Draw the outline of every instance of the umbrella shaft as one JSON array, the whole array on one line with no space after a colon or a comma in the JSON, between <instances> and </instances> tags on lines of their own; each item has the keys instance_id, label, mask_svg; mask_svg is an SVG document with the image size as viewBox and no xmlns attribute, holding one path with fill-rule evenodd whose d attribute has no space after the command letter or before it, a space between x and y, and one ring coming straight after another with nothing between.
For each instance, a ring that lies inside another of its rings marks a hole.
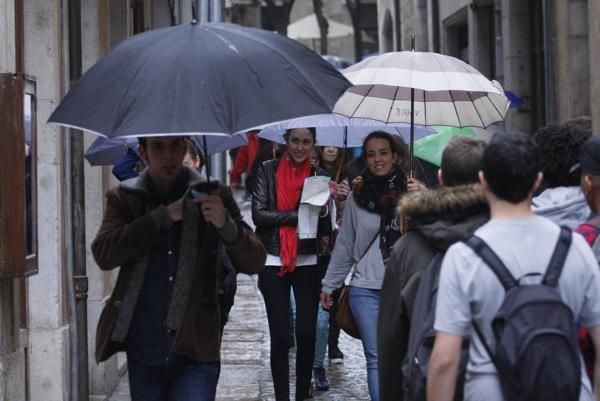
<instances>
[{"instance_id":1,"label":"umbrella shaft","mask_svg":"<svg viewBox=\"0 0 600 401\"><path fill-rule=\"evenodd\" d=\"M411 116L410 137L409 160L410 170L409 175L411 179L413 177L414 163L414 88L411 88Z\"/></svg>"}]
</instances>

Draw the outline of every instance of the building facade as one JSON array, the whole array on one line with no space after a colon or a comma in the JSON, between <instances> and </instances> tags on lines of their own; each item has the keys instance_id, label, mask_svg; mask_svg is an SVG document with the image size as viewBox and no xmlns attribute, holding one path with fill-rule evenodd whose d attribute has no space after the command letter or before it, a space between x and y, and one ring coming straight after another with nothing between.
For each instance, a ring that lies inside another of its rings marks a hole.
<instances>
[{"instance_id":1,"label":"building facade","mask_svg":"<svg viewBox=\"0 0 600 401\"><path fill-rule=\"evenodd\" d=\"M376 0L361 0L358 11L359 19L358 23L361 29L362 46L363 56L370 54L378 50L377 35L377 5ZM328 38L328 54L341 57L353 63L357 60L353 34L341 37L332 37ZM345 1L329 1L325 0L323 3L323 14L327 20L343 24L352 28L352 16ZM298 0L294 2L290 15L290 23L293 23L304 17L314 14L314 6L312 1L306 1ZM314 39L304 39L299 41L316 52L320 54L320 41L318 32L314 32ZM353 7L356 7L357 1L352 1Z\"/></svg>"},{"instance_id":2,"label":"building facade","mask_svg":"<svg viewBox=\"0 0 600 401\"><path fill-rule=\"evenodd\" d=\"M83 152L95 138L91 135L45 123L73 82L114 46L135 33L160 27L189 22L192 17L190 0L0 0L0 121L1 160L14 153L28 155L37 174L21 171L25 166L17 156L16 163L0 163L0 334L0 401L60 401L107 400L116 386L123 363L118 356L98 365L94 358L96 323L114 285L115 274L99 271L90 252L90 244L100 224L104 208L104 192L115 183L109 168L92 167L82 159ZM222 3L224 17L242 24L260 26L260 4L258 0L227 0ZM37 227L35 250L37 264L34 270L27 270L28 261L11 257L25 240L25 233L31 233L30 226ZM21 214L27 214L34 209L33 218L26 218L27 228L17 230L24 238L13 247L6 239L13 235L5 229ZM24 95L11 90L11 82L31 82L33 94ZM20 96L33 101L22 113L24 100ZM28 177L25 185L12 177ZM21 141L8 141L25 132Z\"/></svg>"},{"instance_id":3,"label":"building facade","mask_svg":"<svg viewBox=\"0 0 600 401\"><path fill-rule=\"evenodd\" d=\"M600 96L600 71L594 67L600 59L600 3L594 0L568 0L562 1L536 0L378 0L378 10L380 49L384 51L410 50L410 35L415 34L417 51L434 51L460 58L472 65L489 78L498 80L504 87L518 98L520 104L509 112L506 123L507 129L530 132L550 122L561 121L581 116L591 116L595 132L600 132L600 103L592 101Z\"/></svg>"}]
</instances>

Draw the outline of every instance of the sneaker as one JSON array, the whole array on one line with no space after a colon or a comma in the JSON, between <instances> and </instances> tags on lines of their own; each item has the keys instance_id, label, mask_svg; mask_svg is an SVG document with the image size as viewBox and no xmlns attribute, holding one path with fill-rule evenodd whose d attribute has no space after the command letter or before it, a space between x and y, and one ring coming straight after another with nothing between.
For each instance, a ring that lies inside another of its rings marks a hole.
<instances>
[{"instance_id":1,"label":"sneaker","mask_svg":"<svg viewBox=\"0 0 600 401\"><path fill-rule=\"evenodd\" d=\"M318 368L313 368L313 375L316 389L322 391L326 391L330 389L330 384L328 380L327 379L325 369L322 367Z\"/></svg>"},{"instance_id":2,"label":"sneaker","mask_svg":"<svg viewBox=\"0 0 600 401\"><path fill-rule=\"evenodd\" d=\"M328 355L331 364L343 364L344 358L344 354L340 351L338 347L337 346L335 347L330 347Z\"/></svg>"}]
</instances>

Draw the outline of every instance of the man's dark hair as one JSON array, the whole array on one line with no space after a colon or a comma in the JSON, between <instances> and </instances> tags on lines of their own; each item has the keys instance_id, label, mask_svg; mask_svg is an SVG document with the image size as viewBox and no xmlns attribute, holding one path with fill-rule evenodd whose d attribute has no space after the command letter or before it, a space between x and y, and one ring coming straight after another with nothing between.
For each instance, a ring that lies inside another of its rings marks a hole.
<instances>
[{"instance_id":1,"label":"man's dark hair","mask_svg":"<svg viewBox=\"0 0 600 401\"><path fill-rule=\"evenodd\" d=\"M566 121L565 122L566 125L570 127L576 127L585 130L592 131L592 121L590 116L580 116L573 118Z\"/></svg>"},{"instance_id":2,"label":"man's dark hair","mask_svg":"<svg viewBox=\"0 0 600 401\"><path fill-rule=\"evenodd\" d=\"M146 149L147 143L147 137L138 137L138 142L139 146L144 148L145 149ZM185 141L183 142L187 144L187 137L183 136L179 136L178 138L180 138ZM169 135L164 135L167 136Z\"/></svg>"},{"instance_id":3,"label":"man's dark hair","mask_svg":"<svg viewBox=\"0 0 600 401\"><path fill-rule=\"evenodd\" d=\"M585 118L579 118L560 123L554 123L538 129L533 137L540 150L541 167L544 177L542 185L544 189L565 186L579 186L579 174L576 172L570 172L571 167L578 162L581 145L592 136L592 131L589 129Z\"/></svg>"},{"instance_id":4,"label":"man's dark hair","mask_svg":"<svg viewBox=\"0 0 600 401\"><path fill-rule=\"evenodd\" d=\"M469 184L478 182L478 173L482 168L482 162L483 154L486 144L483 140L470 137L453 137L444 150L442 155L441 168L441 173L445 186L455 186Z\"/></svg>"},{"instance_id":5,"label":"man's dark hair","mask_svg":"<svg viewBox=\"0 0 600 401\"><path fill-rule=\"evenodd\" d=\"M500 199L515 204L526 200L534 185L540 171L540 153L536 144L530 136L520 133L497 133L493 137L483 152L482 169L492 193Z\"/></svg>"}]
</instances>

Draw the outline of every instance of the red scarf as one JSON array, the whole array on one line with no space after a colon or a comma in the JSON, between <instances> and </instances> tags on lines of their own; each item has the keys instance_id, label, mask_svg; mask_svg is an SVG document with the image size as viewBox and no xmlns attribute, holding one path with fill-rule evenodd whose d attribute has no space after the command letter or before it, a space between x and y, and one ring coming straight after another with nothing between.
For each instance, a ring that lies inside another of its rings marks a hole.
<instances>
[{"instance_id":1,"label":"red scarf","mask_svg":"<svg viewBox=\"0 0 600 401\"><path fill-rule=\"evenodd\" d=\"M310 175L310 163L308 159L300 166L295 169L292 161L286 152L281 158L276 174L276 199L277 211L283 212L296 210L305 179ZM280 250L280 255L282 266L278 274L280 278L294 271L296 267L297 249L297 226L282 226L279 228Z\"/></svg>"}]
</instances>

